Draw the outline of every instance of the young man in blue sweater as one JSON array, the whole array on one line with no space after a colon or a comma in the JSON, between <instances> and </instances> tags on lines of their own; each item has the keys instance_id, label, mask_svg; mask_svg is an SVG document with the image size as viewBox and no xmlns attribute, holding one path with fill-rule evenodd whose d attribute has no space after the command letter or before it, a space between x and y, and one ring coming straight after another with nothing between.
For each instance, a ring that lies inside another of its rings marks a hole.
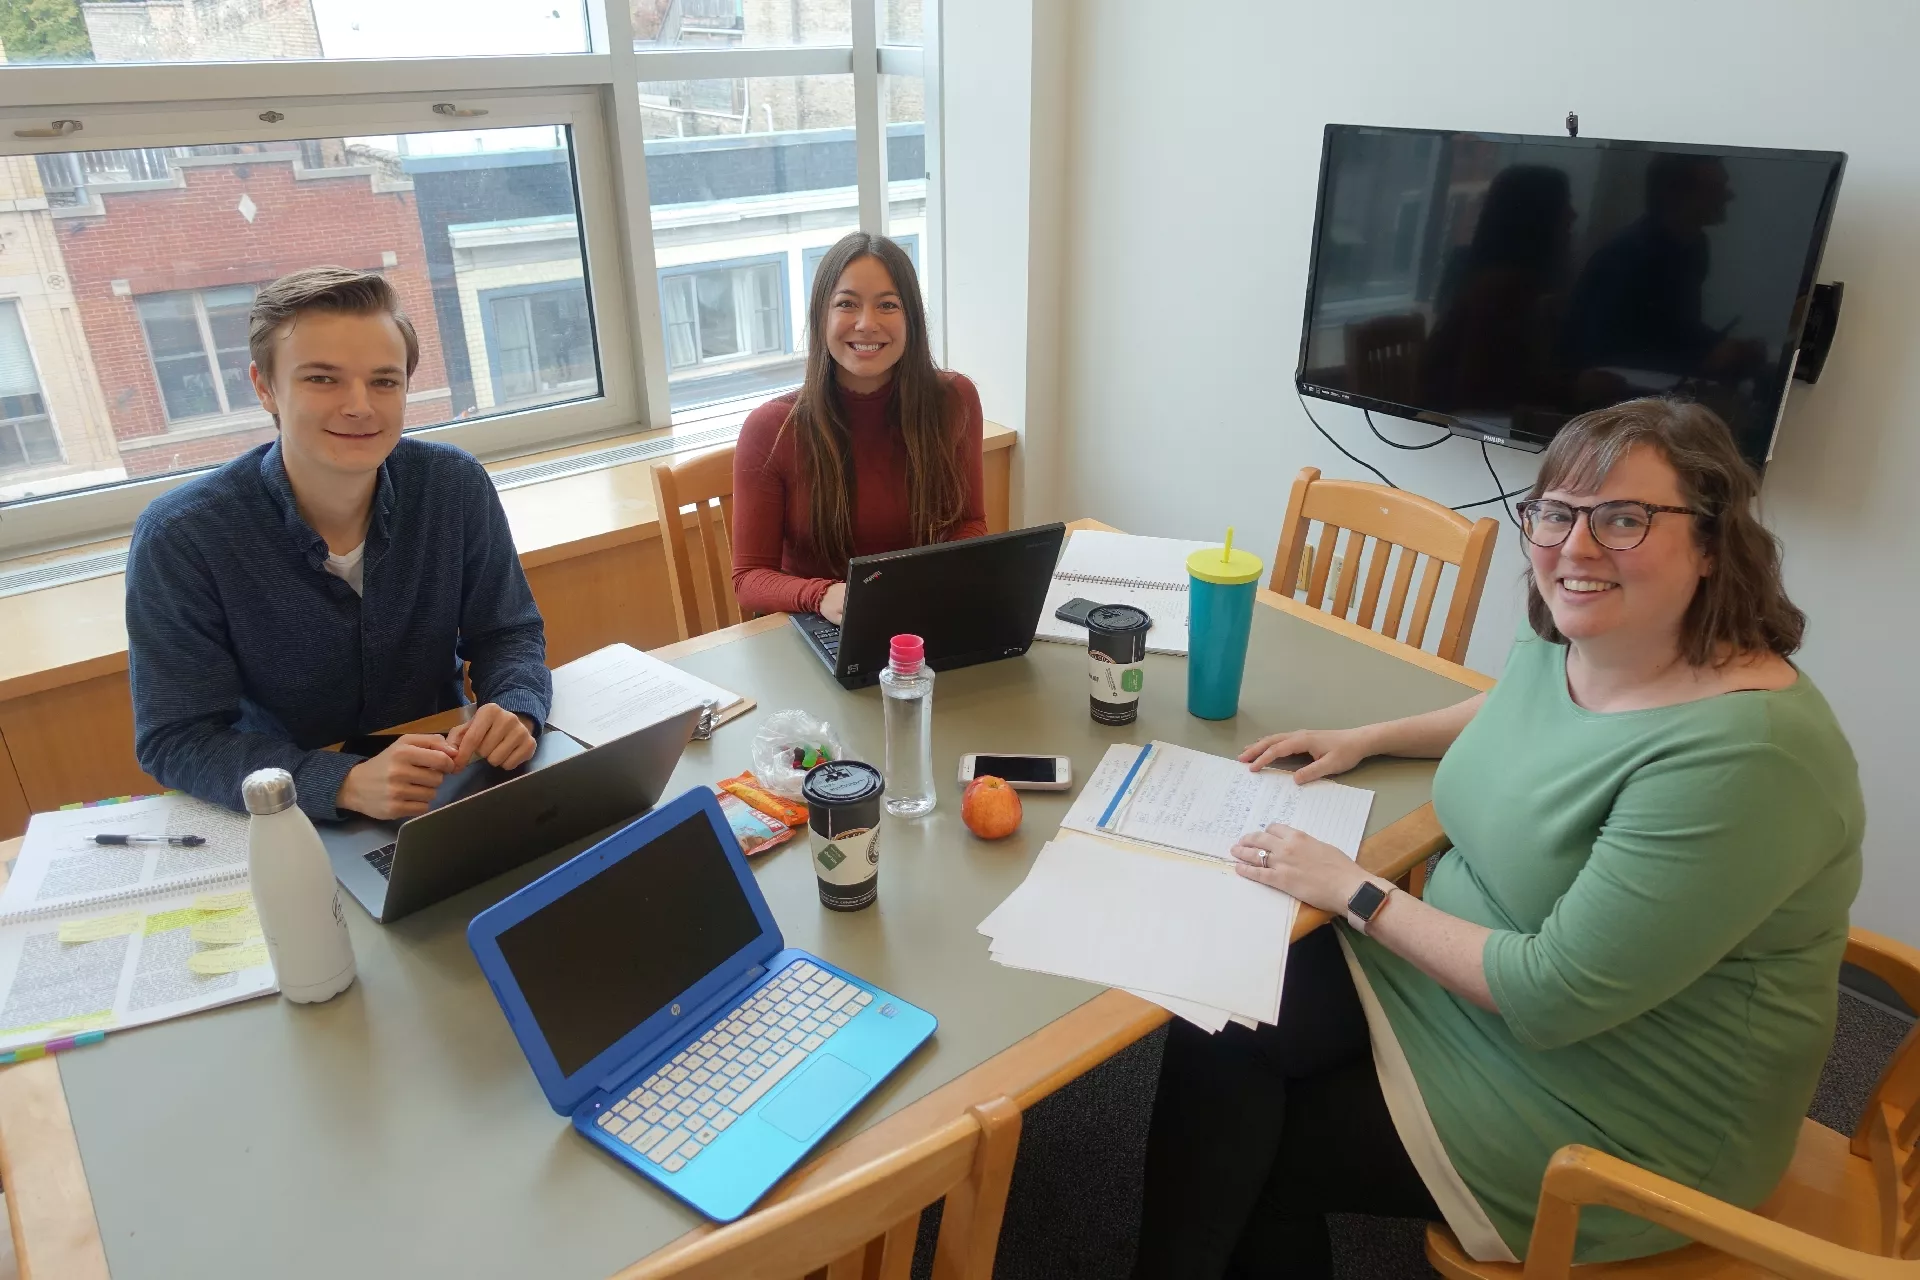
<instances>
[{"instance_id":1,"label":"young man in blue sweater","mask_svg":"<svg viewBox=\"0 0 1920 1280\"><path fill-rule=\"evenodd\" d=\"M318 820L354 813L393 820L425 812L440 780L477 757L507 769L529 760L552 698L542 627L494 487L478 461L456 447L402 438L408 383L418 361L418 340L389 283L378 274L322 266L285 277L260 290L250 320L254 389L278 426L280 437L153 501L136 524L129 558L126 609L138 761L160 783L238 810L245 775L275 765L293 773L302 809ZM321 748L466 703L461 667L468 664L479 707L449 734L406 734L371 758Z\"/></svg>"}]
</instances>

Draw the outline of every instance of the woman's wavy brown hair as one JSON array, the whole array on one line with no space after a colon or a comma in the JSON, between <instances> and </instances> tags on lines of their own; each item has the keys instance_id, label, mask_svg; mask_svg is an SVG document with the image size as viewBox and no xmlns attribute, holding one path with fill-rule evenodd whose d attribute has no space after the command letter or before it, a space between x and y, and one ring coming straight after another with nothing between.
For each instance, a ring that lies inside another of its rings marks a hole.
<instances>
[{"instance_id":1,"label":"woman's wavy brown hair","mask_svg":"<svg viewBox=\"0 0 1920 1280\"><path fill-rule=\"evenodd\" d=\"M843 567L853 552L852 513L856 500L850 429L836 374L837 366L827 346L828 311L842 273L856 260L873 256L889 274L907 320L906 346L894 368L887 406L888 422L899 432L906 449L909 517L916 547L939 541L964 518L965 480L955 448L952 408L944 380L932 358L924 308L912 261L899 245L884 236L854 231L835 243L819 262L809 301L809 340L804 382L782 429L796 432L798 462L808 491L810 536L816 552L830 564Z\"/></svg>"},{"instance_id":2,"label":"woman's wavy brown hair","mask_svg":"<svg viewBox=\"0 0 1920 1280\"><path fill-rule=\"evenodd\" d=\"M1680 626L1682 655L1692 666L1720 666L1740 656L1769 651L1786 658L1802 645L1806 615L1787 598L1781 578L1781 545L1752 512L1759 485L1757 474L1739 454L1728 427L1707 407L1682 400L1651 397L1627 401L1576 417L1561 430L1547 450L1529 498L1538 498L1553 488L1582 494L1597 491L1614 465L1638 446L1654 448L1676 470L1685 505L1705 514L1693 518L1696 542L1710 559L1711 569L1699 585ZM1566 643L1530 571L1527 576L1529 621L1537 635L1553 643Z\"/></svg>"}]
</instances>

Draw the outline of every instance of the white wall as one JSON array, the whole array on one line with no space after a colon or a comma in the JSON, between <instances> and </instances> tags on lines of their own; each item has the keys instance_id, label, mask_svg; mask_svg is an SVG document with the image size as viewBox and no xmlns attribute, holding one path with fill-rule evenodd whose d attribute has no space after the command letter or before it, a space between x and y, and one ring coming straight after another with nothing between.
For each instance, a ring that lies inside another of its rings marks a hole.
<instances>
[{"instance_id":1,"label":"white wall","mask_svg":"<svg viewBox=\"0 0 1920 1280\"><path fill-rule=\"evenodd\" d=\"M1065 158L1070 82L1067 72L1070 6L1060 0L968 0L941 5L946 364L977 382L986 418L1020 431L1011 496L1015 524L1053 519L1060 490L1057 472L1063 323Z\"/></svg>"},{"instance_id":2,"label":"white wall","mask_svg":"<svg viewBox=\"0 0 1920 1280\"><path fill-rule=\"evenodd\" d=\"M1549 133L1577 109L1584 135L1844 150L1851 156L1821 276L1848 284L1837 345L1820 386L1796 385L1765 491L1766 517L1787 543L1789 589L1813 620L1802 661L1836 708L1858 755L1869 804L1867 874L1855 921L1920 944L1920 678L1909 652L1920 627L1914 592L1920 553L1920 82L1920 7L1907 0L1623 0L1582 7L1531 0L1215 2L1189 20L1159 0L1079 0L1070 19L1062 416L1053 442L1031 423L1027 446L1058 451L1053 500L1030 490L1029 505L1098 517L1139 533L1208 538L1235 521L1247 546L1272 548L1292 474L1306 464L1335 476L1367 478L1314 434L1291 391L1323 124L1329 121ZM1404 486L1453 505L1495 493L1476 446L1456 441L1422 454L1394 453L1369 437L1357 412L1314 401L1321 423ZM1469 661L1495 673L1520 616L1518 536L1505 524ZM1532 478L1533 459L1496 447L1492 456L1508 488ZM956 228L951 265L956 281L975 270ZM1413 442L1431 431L1389 418L1382 430ZM1017 198L1005 188L970 198L995 203Z\"/></svg>"}]
</instances>

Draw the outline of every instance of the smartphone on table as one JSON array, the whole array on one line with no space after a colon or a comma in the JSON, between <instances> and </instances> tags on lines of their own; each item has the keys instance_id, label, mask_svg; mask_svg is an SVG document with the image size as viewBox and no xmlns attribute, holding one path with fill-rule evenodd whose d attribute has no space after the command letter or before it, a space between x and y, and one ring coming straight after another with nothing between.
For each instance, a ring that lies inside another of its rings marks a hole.
<instances>
[{"instance_id":1,"label":"smartphone on table","mask_svg":"<svg viewBox=\"0 0 1920 1280\"><path fill-rule=\"evenodd\" d=\"M999 777L1016 790L1068 790L1073 783L1070 757L1049 755L969 753L961 756L959 780L963 786L982 776Z\"/></svg>"}]
</instances>

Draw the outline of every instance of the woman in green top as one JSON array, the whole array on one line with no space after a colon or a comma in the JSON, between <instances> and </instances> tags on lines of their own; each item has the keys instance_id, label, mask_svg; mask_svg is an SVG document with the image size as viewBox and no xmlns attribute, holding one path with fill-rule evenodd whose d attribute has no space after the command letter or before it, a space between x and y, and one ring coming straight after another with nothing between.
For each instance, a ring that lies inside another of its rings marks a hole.
<instances>
[{"instance_id":1,"label":"woman in green top","mask_svg":"<svg viewBox=\"0 0 1920 1280\"><path fill-rule=\"evenodd\" d=\"M1757 485L1720 420L1698 405L1649 398L1576 418L1555 438L1520 516L1530 555L1529 622L1494 689L1445 710L1362 728L1274 734L1242 754L1254 769L1286 755L1311 755L1299 781L1340 773L1372 755L1439 757L1433 806L1452 844L1420 900L1395 891L1332 847L1280 825L1241 839L1239 873L1359 924L1314 933L1293 948L1279 1027L1207 1035L1178 1021L1170 1031L1151 1131L1138 1276L1328 1275L1327 1211L1443 1218L1477 1259L1524 1256L1545 1164L1566 1143L1595 1147L1744 1207L1763 1201L1787 1166L1829 1044L1864 821L1855 759L1825 700L1791 662L1805 623L1781 588L1778 546L1750 512ZM1681 1238L1609 1209L1586 1211L1578 1261L1616 1260L1672 1248ZM1367 922L1355 918L1377 889L1388 893Z\"/></svg>"}]
</instances>

